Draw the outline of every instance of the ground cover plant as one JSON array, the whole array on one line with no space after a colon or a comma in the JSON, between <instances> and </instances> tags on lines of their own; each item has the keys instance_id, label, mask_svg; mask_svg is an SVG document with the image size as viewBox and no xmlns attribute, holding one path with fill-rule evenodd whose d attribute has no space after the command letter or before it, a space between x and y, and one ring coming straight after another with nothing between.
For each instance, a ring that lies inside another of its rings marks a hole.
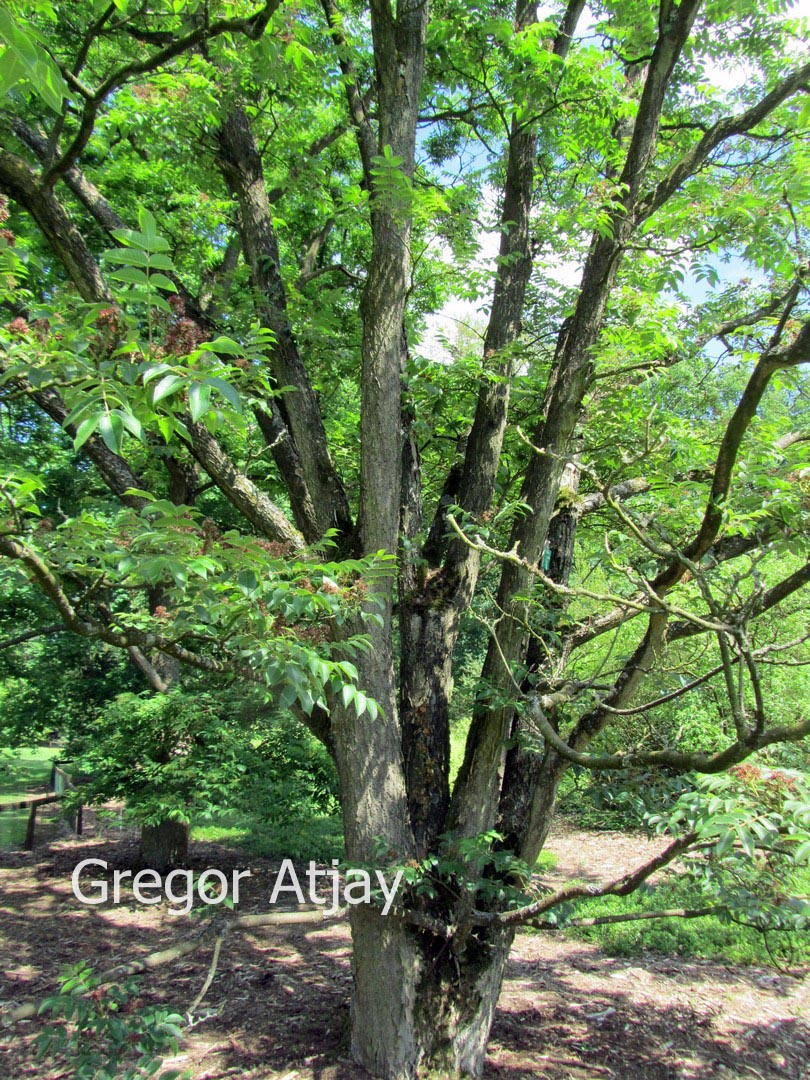
<instances>
[{"instance_id":1,"label":"ground cover plant","mask_svg":"<svg viewBox=\"0 0 810 1080\"><path fill-rule=\"evenodd\" d=\"M258 695L277 720L306 726L335 763L347 864L402 871L406 885L393 918L372 904L352 909L351 1059L386 1078L481 1073L506 962L520 926L560 927L579 899L630 895L667 865L685 864L714 904L776 928L807 925L798 876L810 850L806 791L808 514L807 320L808 80L803 24L781 3L615 0L601 4L355 3L134 2L38 3L0 5L4 101L0 122L3 451L1 554L4 586L31 619L7 630L4 652L69 633L116 660L87 713L73 708L59 737L107 731L94 769L105 790L142 811L140 862L163 870L186 859L191 808L235 795L239 737L260 737L261 714L240 721L183 697ZM663 846L613 880L533 887L561 787L574 773L639 778ZM469 326L448 332L450 300ZM464 732L463 757L451 759L452 736Z\"/></svg>"}]
</instances>

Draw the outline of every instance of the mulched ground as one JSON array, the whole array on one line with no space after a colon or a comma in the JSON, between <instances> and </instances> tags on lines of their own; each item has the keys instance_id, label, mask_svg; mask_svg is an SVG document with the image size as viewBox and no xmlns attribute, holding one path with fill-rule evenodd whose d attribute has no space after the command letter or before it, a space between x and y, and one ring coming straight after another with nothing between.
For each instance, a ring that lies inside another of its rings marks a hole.
<instances>
[{"instance_id":1,"label":"mulched ground","mask_svg":"<svg viewBox=\"0 0 810 1080\"><path fill-rule=\"evenodd\" d=\"M810 1072L810 986L805 978L767 970L656 956L616 961L594 946L560 936L524 934L517 939L497 1013L484 1076L506 1080L591 1080L706 1080L725 1077L809 1080ZM350 1062L346 1037L351 979L349 936L344 923L319 926L268 927L226 939L217 973L178 1057L165 1064L190 1070L194 1080L351 1080L367 1075ZM83 907L71 894L70 875L78 860L89 857L106 859L111 867L126 867L135 855L132 836L94 830L92 816L88 833L82 839L57 839L29 854L0 855L0 1005L41 998L53 992L59 968L85 958L98 970L175 943L183 925L162 906ZM588 833L563 827L556 830L548 846L559 858L556 870L544 876L552 885L572 876L598 881L615 877L655 853L644 839L623 834ZM197 996L210 966L209 949L148 975L143 999L185 1011ZM41 1022L27 1021L0 1032L0 1078L54 1080L68 1074L36 1063L31 1044ZM276 864L252 859L238 913L265 911ZM193 867L248 868L243 856L217 845L201 844L193 848Z\"/></svg>"}]
</instances>

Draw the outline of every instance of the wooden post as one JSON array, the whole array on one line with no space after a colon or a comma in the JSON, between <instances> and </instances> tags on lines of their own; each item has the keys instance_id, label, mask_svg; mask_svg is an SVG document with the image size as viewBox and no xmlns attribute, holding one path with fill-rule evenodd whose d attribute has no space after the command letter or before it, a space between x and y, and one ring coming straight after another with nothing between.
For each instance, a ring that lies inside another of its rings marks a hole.
<instances>
[{"instance_id":1,"label":"wooden post","mask_svg":"<svg viewBox=\"0 0 810 1080\"><path fill-rule=\"evenodd\" d=\"M33 801L30 806L30 810L26 835L24 846L24 850L33 851L37 809L39 804Z\"/></svg>"}]
</instances>

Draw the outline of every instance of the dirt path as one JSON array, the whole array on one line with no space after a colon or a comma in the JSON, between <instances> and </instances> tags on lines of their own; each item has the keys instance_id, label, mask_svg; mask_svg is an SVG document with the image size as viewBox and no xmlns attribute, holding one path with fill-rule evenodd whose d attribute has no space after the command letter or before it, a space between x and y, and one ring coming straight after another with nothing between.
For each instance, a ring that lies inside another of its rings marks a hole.
<instances>
[{"instance_id":1,"label":"dirt path","mask_svg":"<svg viewBox=\"0 0 810 1080\"><path fill-rule=\"evenodd\" d=\"M615 961L590 944L560 937L524 934L516 942L492 1035L485 1078L571 1080L703 1080L726 1077L808 1080L810 1048L810 987L806 981L757 969L662 957ZM220 1080L237 1076L250 1080L351 1080L366 1075L349 1061L346 1034L350 985L350 943L345 925L320 928L276 927L229 939L202 1013L178 1057L166 1065L190 1069L195 1080ZM162 909L127 906L85 909L70 894L70 872L82 857L104 858L112 865L124 865L132 855L130 842L89 838L56 843L31 855L14 854L0 861L0 1003L40 998L52 992L59 967L85 958L99 969L170 944L176 938L178 923ZM588 833L558 828L549 845L560 861L546 878L552 884L572 876L602 880L617 876L654 853L655 847L623 834ZM202 954L150 975L144 999L187 1009L203 982L211 957ZM39 1022L19 1024L14 1038L0 1032L0 1075L11 1080L54 1080L55 1075L36 1064L30 1043ZM240 911L265 910L274 865L255 860ZM193 865L228 868L245 864L232 850L197 844Z\"/></svg>"}]
</instances>

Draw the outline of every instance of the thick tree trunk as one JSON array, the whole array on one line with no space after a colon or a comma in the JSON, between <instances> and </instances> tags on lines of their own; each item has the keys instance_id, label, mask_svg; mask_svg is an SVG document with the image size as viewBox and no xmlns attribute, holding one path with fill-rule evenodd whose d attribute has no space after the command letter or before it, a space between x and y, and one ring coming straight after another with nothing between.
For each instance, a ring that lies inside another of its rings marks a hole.
<instances>
[{"instance_id":1,"label":"thick tree trunk","mask_svg":"<svg viewBox=\"0 0 810 1080\"><path fill-rule=\"evenodd\" d=\"M354 993L352 1008L352 1054L357 1063L385 1080L411 1080L417 1076L452 1077L481 1076L487 1044L513 934L507 929L467 938L463 951L457 956L450 943L367 909L356 908L352 914Z\"/></svg>"},{"instance_id":2,"label":"thick tree trunk","mask_svg":"<svg viewBox=\"0 0 810 1080\"><path fill-rule=\"evenodd\" d=\"M188 850L189 828L187 824L173 820L164 820L156 826L143 825L141 829L139 861L143 867L163 873L175 867L184 865L187 860Z\"/></svg>"}]
</instances>

